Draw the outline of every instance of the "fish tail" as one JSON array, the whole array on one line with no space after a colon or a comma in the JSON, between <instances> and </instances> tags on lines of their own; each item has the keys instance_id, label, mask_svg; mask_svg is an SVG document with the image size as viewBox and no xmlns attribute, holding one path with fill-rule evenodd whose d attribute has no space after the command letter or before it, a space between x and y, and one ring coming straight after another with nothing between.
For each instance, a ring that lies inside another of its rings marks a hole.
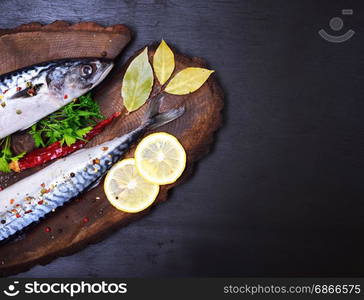
<instances>
[{"instance_id":1,"label":"fish tail","mask_svg":"<svg viewBox=\"0 0 364 300\"><path fill-rule=\"evenodd\" d=\"M160 95L154 99L151 99L149 105L148 109L144 116L143 121L143 126L151 130L155 129L172 121L180 117L185 111L185 107L183 106L161 113L159 113L160 104L165 96L161 95Z\"/></svg>"}]
</instances>

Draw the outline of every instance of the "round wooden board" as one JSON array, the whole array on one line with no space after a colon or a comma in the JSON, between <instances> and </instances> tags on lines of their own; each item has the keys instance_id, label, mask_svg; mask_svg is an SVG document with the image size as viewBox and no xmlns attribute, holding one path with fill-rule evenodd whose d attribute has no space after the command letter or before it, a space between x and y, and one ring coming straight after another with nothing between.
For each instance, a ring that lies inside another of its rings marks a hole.
<instances>
[{"instance_id":1,"label":"round wooden board","mask_svg":"<svg viewBox=\"0 0 364 300\"><path fill-rule=\"evenodd\" d=\"M0 246L0 274L4 276L21 272L26 270L37 264L45 264L58 257L68 255L77 251L91 243L98 242L115 230L148 213L152 208L137 214L122 213L111 206L105 197L102 182L98 187L86 193L57 210L39 223L32 226L16 238ZM179 184L190 175L195 162L208 152L212 142L214 133L221 125L221 112L223 105L223 93L213 74L201 89L190 95L182 96L166 95L161 107L161 111L182 105L186 106L186 112L181 118L158 129L175 135L185 147L187 154L187 168L182 177L174 184L163 186L155 204L166 201L168 190ZM117 111L123 111L122 116L91 142L89 146L95 145L127 132L139 126L146 107L127 115L124 110L120 92L123 75L132 58L123 66L117 65L109 76L94 93L94 97L101 105L103 113L108 116ZM191 58L178 53L174 48L176 63L175 73L189 66L207 67L204 61L198 58ZM89 51L80 49L84 56L100 56L95 52L100 52L102 42L99 49L90 46L97 38L100 33L103 37L106 32L115 34L107 27L105 30L93 31L89 42L84 41L88 46ZM39 169L29 170L19 175L0 176L0 184L5 186L13 183L39 170ZM12 41L16 49L18 38L12 35L24 34L33 35L32 30L28 31L26 26L6 32L7 39ZM69 35L72 31L74 38L79 34L83 36L84 32L80 33L80 24L67 26L63 33ZM43 50L46 54L39 60L47 60L68 52L54 54L45 41ZM58 40L54 39L62 50L62 43L66 44L67 39L62 38L62 34L56 32ZM101 51L106 51L110 58L118 55L112 46L113 51L107 47ZM47 30L43 26L42 32L48 34L50 38L55 33L53 29ZM153 56L156 46L149 46L149 57ZM12 66L9 62L7 70L19 68L19 64ZM135 146L125 155L132 158ZM153 93L159 89L158 83L155 82ZM27 65L35 62L23 60L22 64ZM119 34L126 36L124 26ZM45 227L51 227L51 232L45 232ZM88 222L83 222L84 217L89 218ZM4 68L0 66L0 72L4 73ZM40 31L34 31L36 37ZM4 58L0 52L0 61ZM39 50L38 44L34 52ZM4 42L1 36L0 43ZM18 60L13 58L14 63ZM19 42L23 43L21 37ZM94 26L101 27L92 23Z\"/></svg>"}]
</instances>

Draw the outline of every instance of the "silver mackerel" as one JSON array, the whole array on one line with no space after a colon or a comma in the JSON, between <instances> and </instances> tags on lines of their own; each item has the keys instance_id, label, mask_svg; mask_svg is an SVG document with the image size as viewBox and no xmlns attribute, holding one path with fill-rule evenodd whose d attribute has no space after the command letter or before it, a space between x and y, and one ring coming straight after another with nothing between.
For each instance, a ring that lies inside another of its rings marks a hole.
<instances>
[{"instance_id":1,"label":"silver mackerel","mask_svg":"<svg viewBox=\"0 0 364 300\"><path fill-rule=\"evenodd\" d=\"M14 184L0 192L0 240L4 240L27 226L43 217L48 213L72 199L95 185L106 173L123 155L130 147L134 143L148 130L156 128L176 119L184 113L184 107L168 111L163 113L159 113L159 105L161 98L150 100L149 107L140 126L127 134L121 136L97 146L80 150L69 156L59 160L49 166L30 176Z\"/></svg>"},{"instance_id":2,"label":"silver mackerel","mask_svg":"<svg viewBox=\"0 0 364 300\"><path fill-rule=\"evenodd\" d=\"M46 62L20 69L0 76L0 139L5 137L17 131L26 129L41 119L59 109L74 99L84 94L96 86L103 80L113 67L113 63L110 59L88 58L76 58L74 59L65 59Z\"/></svg>"}]
</instances>

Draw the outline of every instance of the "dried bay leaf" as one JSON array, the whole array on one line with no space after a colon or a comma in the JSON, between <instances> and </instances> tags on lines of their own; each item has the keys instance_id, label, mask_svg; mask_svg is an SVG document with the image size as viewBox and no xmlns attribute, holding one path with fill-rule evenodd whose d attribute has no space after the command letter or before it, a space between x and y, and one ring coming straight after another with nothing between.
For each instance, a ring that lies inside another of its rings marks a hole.
<instances>
[{"instance_id":1,"label":"dried bay leaf","mask_svg":"<svg viewBox=\"0 0 364 300\"><path fill-rule=\"evenodd\" d=\"M152 89L154 78L153 71L148 59L148 49L147 47L136 57L135 57L128 67L124 76L122 85L121 94L124 101L124 105L129 112L135 111L143 105L149 97Z\"/></svg>"},{"instance_id":2,"label":"dried bay leaf","mask_svg":"<svg viewBox=\"0 0 364 300\"><path fill-rule=\"evenodd\" d=\"M153 66L156 76L157 77L160 84L162 85L169 79L173 72L175 67L174 53L172 51L164 40L162 40L155 53L153 59Z\"/></svg>"},{"instance_id":3,"label":"dried bay leaf","mask_svg":"<svg viewBox=\"0 0 364 300\"><path fill-rule=\"evenodd\" d=\"M214 71L203 68L191 67L187 67L189 68L184 69L175 75L168 84L166 88L165 87L165 92L176 95L185 95L193 92L200 88Z\"/></svg>"}]
</instances>

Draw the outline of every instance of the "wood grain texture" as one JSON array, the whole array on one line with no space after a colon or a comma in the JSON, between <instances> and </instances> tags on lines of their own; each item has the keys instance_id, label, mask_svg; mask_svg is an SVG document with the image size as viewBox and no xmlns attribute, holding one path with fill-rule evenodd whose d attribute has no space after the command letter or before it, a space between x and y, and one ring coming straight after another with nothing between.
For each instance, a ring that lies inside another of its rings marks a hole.
<instances>
[{"instance_id":1,"label":"wood grain texture","mask_svg":"<svg viewBox=\"0 0 364 300\"><path fill-rule=\"evenodd\" d=\"M14 29L6 29L0 30L0 58L1 62L0 69L1 74L26 66L47 60L62 58L85 57L102 57L115 58L131 39L131 34L128 28L123 25L119 25L104 27L92 22L85 22L72 25L62 21L57 21L43 27L40 23L31 23L20 26Z\"/></svg>"},{"instance_id":2,"label":"wood grain texture","mask_svg":"<svg viewBox=\"0 0 364 300\"><path fill-rule=\"evenodd\" d=\"M44 264L57 257L67 255L75 252L91 243L99 241L114 230L135 220L147 214L151 209L135 214L122 213L111 206L103 193L103 187L102 182L98 187L84 194L63 207L58 209L44 220L28 229L22 235L0 247L0 275L6 275L21 272L37 264ZM162 187L155 204L165 201L169 190L184 181L192 171L194 163L208 151L213 140L214 132L221 126L221 112L223 105L223 93L213 75L199 90L192 94L184 96L166 95L161 106L161 112L184 104L186 108L185 114L177 120L157 130L172 133L180 140L187 152L187 168L183 175L176 183ZM131 58L125 66L118 65L110 75L95 93L95 98L100 104L103 112L107 117L116 111L123 111L123 105L120 95L121 79ZM90 146L104 142L116 136L124 134L138 126L145 111L146 106L128 115L124 114L105 131L93 140ZM186 67L191 66L202 67L206 66L205 62L198 58L191 58L175 51L176 67L174 74ZM16 175L2 177L0 181L6 185L11 184L39 170L39 168ZM87 43L84 34L87 30L79 30L81 25L67 26L67 38L72 33L74 37L80 35L82 43ZM17 39L11 35L27 34L30 39L33 31L20 32L21 29L5 33L16 44ZM93 31L91 39L103 41L109 32L101 31ZM151 58L156 48L156 45L151 45L148 52ZM43 27L44 32L51 37L54 32L52 27L49 31ZM152 92L155 93L160 89L156 80ZM134 146L125 156L132 157L134 150ZM43 230L48 226L53 230L47 233ZM56 35L62 40L62 34L56 31ZM111 56L116 52L105 49ZM88 223L83 222L84 217L90 218ZM90 23L86 23L80 28L89 27ZM47 54L53 57L54 53L49 50ZM124 27L120 33L124 35ZM63 22L58 24L63 27ZM116 34L112 30L110 34ZM38 31L34 34L38 37ZM21 38L20 43L25 42ZM96 26L92 24L92 29ZM95 52L99 50L91 49Z\"/></svg>"}]
</instances>

